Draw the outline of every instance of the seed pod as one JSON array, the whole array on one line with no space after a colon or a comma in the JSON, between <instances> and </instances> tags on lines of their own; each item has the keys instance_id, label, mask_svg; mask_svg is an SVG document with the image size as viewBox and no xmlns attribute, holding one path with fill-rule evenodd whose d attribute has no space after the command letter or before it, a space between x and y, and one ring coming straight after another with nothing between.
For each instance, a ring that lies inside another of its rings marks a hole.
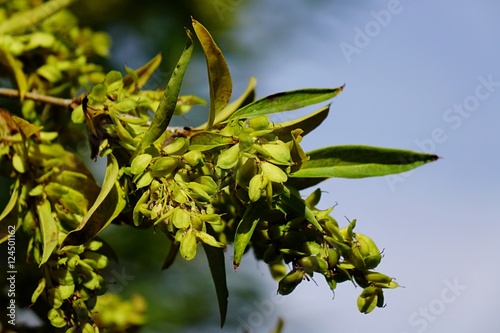
<instances>
[{"instance_id":1,"label":"seed pod","mask_svg":"<svg viewBox=\"0 0 500 333\"><path fill-rule=\"evenodd\" d=\"M218 167L222 169L229 169L233 167L237 164L240 154L240 149L239 145L234 145L229 148L221 152L217 159L217 167Z\"/></svg>"},{"instance_id":2,"label":"seed pod","mask_svg":"<svg viewBox=\"0 0 500 333\"><path fill-rule=\"evenodd\" d=\"M372 239L365 235L360 233L356 233L355 237L359 247L360 252L364 259L365 265L368 269L372 269L378 266L382 258L381 253Z\"/></svg>"},{"instance_id":3,"label":"seed pod","mask_svg":"<svg viewBox=\"0 0 500 333\"><path fill-rule=\"evenodd\" d=\"M249 199L253 202L255 202L259 200L262 194L262 191L266 186L268 182L268 178L261 174L257 174L250 180L249 184L248 193Z\"/></svg>"},{"instance_id":4,"label":"seed pod","mask_svg":"<svg viewBox=\"0 0 500 333\"><path fill-rule=\"evenodd\" d=\"M271 123L269 118L265 115L261 115L256 117L248 119L247 122L250 128L254 129L255 130L259 130L268 129Z\"/></svg>"},{"instance_id":5,"label":"seed pod","mask_svg":"<svg viewBox=\"0 0 500 333\"><path fill-rule=\"evenodd\" d=\"M87 251L83 253L81 257L83 261L91 266L92 268L97 269L104 269L108 264L108 257L100 253L88 251Z\"/></svg>"},{"instance_id":6,"label":"seed pod","mask_svg":"<svg viewBox=\"0 0 500 333\"><path fill-rule=\"evenodd\" d=\"M149 154L140 154L135 157L132 161L130 171L133 175L139 175L143 173L144 171L149 165L153 157Z\"/></svg>"},{"instance_id":7,"label":"seed pod","mask_svg":"<svg viewBox=\"0 0 500 333\"><path fill-rule=\"evenodd\" d=\"M179 163L179 162L178 158L176 158L167 156L165 157L161 157L155 161L152 167L151 168L153 177L157 177L158 178L163 177L170 178L173 174L177 167Z\"/></svg>"},{"instance_id":8,"label":"seed pod","mask_svg":"<svg viewBox=\"0 0 500 333\"><path fill-rule=\"evenodd\" d=\"M284 142L278 140L271 143L266 143L259 146L267 153L265 155L270 157L269 161L276 164L285 165L289 165L292 161L290 151L288 147Z\"/></svg>"},{"instance_id":9,"label":"seed pod","mask_svg":"<svg viewBox=\"0 0 500 333\"><path fill-rule=\"evenodd\" d=\"M365 314L369 313L377 306L378 300L378 288L377 288L373 286L369 286L365 288L364 288L357 300L357 305L360 312Z\"/></svg>"},{"instance_id":10,"label":"seed pod","mask_svg":"<svg viewBox=\"0 0 500 333\"><path fill-rule=\"evenodd\" d=\"M395 279L379 272L368 271L364 273L364 275L365 279L373 285L380 288L389 288L391 289L396 288L400 285L393 280Z\"/></svg>"},{"instance_id":11,"label":"seed pod","mask_svg":"<svg viewBox=\"0 0 500 333\"><path fill-rule=\"evenodd\" d=\"M166 154L167 155L180 155L184 154L187 150L189 146L189 140L183 137L178 137L173 140L173 141L162 148L162 152Z\"/></svg>"},{"instance_id":12,"label":"seed pod","mask_svg":"<svg viewBox=\"0 0 500 333\"><path fill-rule=\"evenodd\" d=\"M64 313L61 309L57 308L53 308L48 311L48 312L47 316L51 323L51 325L57 328L61 328L65 326L67 322Z\"/></svg>"},{"instance_id":13,"label":"seed pod","mask_svg":"<svg viewBox=\"0 0 500 333\"><path fill-rule=\"evenodd\" d=\"M256 175L257 171L257 166L254 158L241 157L239 161L240 164L236 167L235 181L237 185L247 188L247 187L251 179Z\"/></svg>"},{"instance_id":14,"label":"seed pod","mask_svg":"<svg viewBox=\"0 0 500 333\"><path fill-rule=\"evenodd\" d=\"M198 165L199 164L203 161L203 155L200 151L194 150L190 151L189 151L183 155L182 156L183 161L184 161L189 165L193 167Z\"/></svg>"},{"instance_id":15,"label":"seed pod","mask_svg":"<svg viewBox=\"0 0 500 333\"><path fill-rule=\"evenodd\" d=\"M75 281L73 275L70 270L66 269L60 269L56 270L51 270L50 273L51 278L57 282L57 284L64 285L74 285Z\"/></svg>"},{"instance_id":16,"label":"seed pod","mask_svg":"<svg viewBox=\"0 0 500 333\"><path fill-rule=\"evenodd\" d=\"M278 293L282 295L287 295L289 294L301 283L305 276L305 272L301 270L292 269L285 277L283 277L279 282L278 289Z\"/></svg>"},{"instance_id":17,"label":"seed pod","mask_svg":"<svg viewBox=\"0 0 500 333\"><path fill-rule=\"evenodd\" d=\"M207 194L211 196L215 194L217 192L218 188L217 184L213 179L211 176L200 176L193 180L197 183L200 184Z\"/></svg>"},{"instance_id":18,"label":"seed pod","mask_svg":"<svg viewBox=\"0 0 500 333\"><path fill-rule=\"evenodd\" d=\"M220 248L225 248L226 245L223 243L218 241L211 235L205 232L201 231L196 231L196 237L201 241L204 243L213 247Z\"/></svg>"},{"instance_id":19,"label":"seed pod","mask_svg":"<svg viewBox=\"0 0 500 333\"><path fill-rule=\"evenodd\" d=\"M268 265L271 275L274 279L279 281L285 277L287 273L287 266L280 260L271 263Z\"/></svg>"},{"instance_id":20,"label":"seed pod","mask_svg":"<svg viewBox=\"0 0 500 333\"><path fill-rule=\"evenodd\" d=\"M260 163L260 167L262 171L262 174L267 177L270 181L279 183L286 182L288 177L287 176L285 172L280 168L273 164L268 162L263 161Z\"/></svg>"},{"instance_id":21,"label":"seed pod","mask_svg":"<svg viewBox=\"0 0 500 333\"><path fill-rule=\"evenodd\" d=\"M187 229L189 230L183 232L182 234L182 238L180 240L180 253L184 259L188 260L192 260L195 257L197 248L197 244L196 237L194 229Z\"/></svg>"},{"instance_id":22,"label":"seed pod","mask_svg":"<svg viewBox=\"0 0 500 333\"><path fill-rule=\"evenodd\" d=\"M191 223L191 218L189 212L188 212L184 209L177 207L175 207L171 217L171 221L173 222L174 226L178 228L179 229L185 229L189 227Z\"/></svg>"},{"instance_id":23,"label":"seed pod","mask_svg":"<svg viewBox=\"0 0 500 333\"><path fill-rule=\"evenodd\" d=\"M253 139L248 132L244 131L242 131L239 136L239 145L238 143L239 149L243 152L250 152L253 147L254 143L254 141Z\"/></svg>"},{"instance_id":24,"label":"seed pod","mask_svg":"<svg viewBox=\"0 0 500 333\"><path fill-rule=\"evenodd\" d=\"M139 189L143 187L149 186L153 179L153 175L151 171L146 171L148 172L143 173L140 177L136 182L136 189Z\"/></svg>"},{"instance_id":25,"label":"seed pod","mask_svg":"<svg viewBox=\"0 0 500 333\"><path fill-rule=\"evenodd\" d=\"M281 253L275 246L271 245L265 250L263 257L264 262L269 264L278 260L282 259L282 255Z\"/></svg>"}]
</instances>

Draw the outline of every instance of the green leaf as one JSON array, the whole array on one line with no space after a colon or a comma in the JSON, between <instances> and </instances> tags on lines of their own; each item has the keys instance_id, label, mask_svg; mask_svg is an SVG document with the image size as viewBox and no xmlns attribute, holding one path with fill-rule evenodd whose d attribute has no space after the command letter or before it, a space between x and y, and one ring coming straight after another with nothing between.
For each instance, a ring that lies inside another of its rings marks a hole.
<instances>
[{"instance_id":1,"label":"green leaf","mask_svg":"<svg viewBox=\"0 0 500 333\"><path fill-rule=\"evenodd\" d=\"M204 243L202 243L204 250L206 254L207 258L213 281L215 286L218 303L219 307L220 319L221 328L224 325L226 317L228 305L228 299L229 295L227 286L225 266L224 255L224 249L218 248L213 247Z\"/></svg>"},{"instance_id":2,"label":"green leaf","mask_svg":"<svg viewBox=\"0 0 500 333\"><path fill-rule=\"evenodd\" d=\"M255 91L256 79L252 76L249 81L247 87L241 96L234 101L229 104L222 110L217 114L214 121L214 125L222 122L228 119L235 111L244 106L254 101L255 97ZM207 122L197 127L197 129L202 129L207 127L208 122Z\"/></svg>"},{"instance_id":3,"label":"green leaf","mask_svg":"<svg viewBox=\"0 0 500 333\"><path fill-rule=\"evenodd\" d=\"M265 209L266 205L262 203L262 200L255 203L248 204L247 208L242 218L237 227L234 240L234 257L233 259L234 269L237 269L240 263L246 248L249 243L255 229L262 216L264 216L261 212Z\"/></svg>"},{"instance_id":4,"label":"green leaf","mask_svg":"<svg viewBox=\"0 0 500 333\"><path fill-rule=\"evenodd\" d=\"M159 66L162 60L162 56L160 52L153 58L148 62L141 67L135 70L127 69L125 70L129 73L123 78L123 84L126 89L130 92L141 89L147 82L151 77Z\"/></svg>"},{"instance_id":5,"label":"green leaf","mask_svg":"<svg viewBox=\"0 0 500 333\"><path fill-rule=\"evenodd\" d=\"M136 153L141 153L152 144L164 133L167 128L174 113L176 107L180 89L185 72L191 58L193 50L193 42L191 32L186 29L187 39L187 43L185 48L171 76L157 110L150 126L146 132Z\"/></svg>"},{"instance_id":6,"label":"green leaf","mask_svg":"<svg viewBox=\"0 0 500 333\"><path fill-rule=\"evenodd\" d=\"M60 248L69 245L80 245L95 237L101 231L111 223L114 218L116 218L126 205L123 191L118 181L118 163L113 154L108 154L108 163L103 183L101 190L94 203L87 213L78 227L67 235Z\"/></svg>"},{"instance_id":7,"label":"green leaf","mask_svg":"<svg viewBox=\"0 0 500 333\"><path fill-rule=\"evenodd\" d=\"M52 214L52 211L50 201L45 199L37 203L36 207L40 225L43 244L43 252L42 257L40 262L40 266L46 262L54 251L57 246L58 242L58 229L57 224Z\"/></svg>"},{"instance_id":8,"label":"green leaf","mask_svg":"<svg viewBox=\"0 0 500 333\"><path fill-rule=\"evenodd\" d=\"M48 1L40 5L29 10L19 12L0 24L0 35L17 34L21 33L27 30L33 29L35 25L57 12L75 2L77 0L51 0L53 1Z\"/></svg>"},{"instance_id":9,"label":"green leaf","mask_svg":"<svg viewBox=\"0 0 500 333\"><path fill-rule=\"evenodd\" d=\"M274 128L272 134L278 136L282 141L286 142L292 140L291 131L298 129L302 129L302 136L304 136L312 131L317 127L325 120L329 113L330 105L328 105L306 116L296 119L276 124L274 124Z\"/></svg>"},{"instance_id":10,"label":"green leaf","mask_svg":"<svg viewBox=\"0 0 500 333\"><path fill-rule=\"evenodd\" d=\"M11 53L1 47L0 48L0 64L3 64L11 74L17 86L19 92L19 96L21 101L23 100L28 88L27 79L23 71L22 63L17 61ZM2 35L1 31L0 35Z\"/></svg>"},{"instance_id":11,"label":"green leaf","mask_svg":"<svg viewBox=\"0 0 500 333\"><path fill-rule=\"evenodd\" d=\"M7 240L9 236L9 230L10 220L6 218L12 211L16 205L19 196L20 186L20 181L18 177L11 192L9 201L0 215L0 235L4 235L0 240L0 244Z\"/></svg>"},{"instance_id":12,"label":"green leaf","mask_svg":"<svg viewBox=\"0 0 500 333\"><path fill-rule=\"evenodd\" d=\"M227 106L231 97L232 89L232 82L228 66L222 53L210 34L204 26L192 18L192 24L195 32L202 47L206 59L210 91L210 106L209 117L207 125L207 129L210 129L213 125L217 114Z\"/></svg>"},{"instance_id":13,"label":"green leaf","mask_svg":"<svg viewBox=\"0 0 500 333\"><path fill-rule=\"evenodd\" d=\"M332 98L339 94L343 90L343 86L337 88L317 89L303 89L278 93L265 97L243 107L232 114L229 118L229 120L233 119L248 118L260 115L265 115L297 109L318 103Z\"/></svg>"},{"instance_id":14,"label":"green leaf","mask_svg":"<svg viewBox=\"0 0 500 333\"><path fill-rule=\"evenodd\" d=\"M358 145L345 145L341 146L333 146L311 151L306 154L311 158L302 164L301 169L289 176L290 184L298 189L303 189L307 187L312 186L324 180L332 177L351 178L359 178L381 176L399 173L411 170L426 163L437 160L439 156L424 153L405 150Z\"/></svg>"}]
</instances>

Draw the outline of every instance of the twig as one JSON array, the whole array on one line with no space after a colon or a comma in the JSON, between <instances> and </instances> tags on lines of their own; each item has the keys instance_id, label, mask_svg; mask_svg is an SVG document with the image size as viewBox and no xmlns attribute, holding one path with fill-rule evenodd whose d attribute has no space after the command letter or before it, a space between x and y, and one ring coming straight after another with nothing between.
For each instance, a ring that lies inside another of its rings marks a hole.
<instances>
[{"instance_id":1,"label":"twig","mask_svg":"<svg viewBox=\"0 0 500 333\"><path fill-rule=\"evenodd\" d=\"M25 92L25 98L36 101L49 104L60 106L67 108L71 108L74 101L73 99L66 99L50 96L29 92ZM4 88L0 88L0 96L3 96L11 98L19 98L20 96L19 91L14 89Z\"/></svg>"}]
</instances>

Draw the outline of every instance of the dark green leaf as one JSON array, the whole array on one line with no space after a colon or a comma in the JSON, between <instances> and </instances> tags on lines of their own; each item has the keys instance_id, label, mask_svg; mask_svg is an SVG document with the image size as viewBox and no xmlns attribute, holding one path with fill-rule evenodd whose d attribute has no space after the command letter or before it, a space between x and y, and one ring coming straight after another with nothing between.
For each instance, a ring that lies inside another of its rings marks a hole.
<instances>
[{"instance_id":1,"label":"dark green leaf","mask_svg":"<svg viewBox=\"0 0 500 333\"><path fill-rule=\"evenodd\" d=\"M330 105L328 105L304 117L280 123L274 125L273 134L277 135L282 141L286 142L292 139L291 131L297 129L302 129L303 131L300 135L304 136L312 131L321 124L328 115L329 111Z\"/></svg>"},{"instance_id":2,"label":"dark green leaf","mask_svg":"<svg viewBox=\"0 0 500 333\"><path fill-rule=\"evenodd\" d=\"M109 154L106 172L101 190L95 201L78 227L67 235L60 248L69 245L81 245L94 237L112 222L124 208L126 204L123 191L118 182L118 163L114 155Z\"/></svg>"},{"instance_id":3,"label":"dark green leaf","mask_svg":"<svg viewBox=\"0 0 500 333\"><path fill-rule=\"evenodd\" d=\"M138 150L136 153L140 153L152 144L164 133L167 128L174 113L177 103L180 89L185 72L191 58L193 47L193 42L191 32L186 29L187 37L187 44L171 76L157 110L150 126L144 135Z\"/></svg>"},{"instance_id":4,"label":"dark green leaf","mask_svg":"<svg viewBox=\"0 0 500 333\"><path fill-rule=\"evenodd\" d=\"M210 109L207 127L208 129L212 127L217 114L226 107L231 97L232 89L232 82L229 70L225 59L221 51L206 28L201 24L192 18L192 25L204 52L207 64L210 92Z\"/></svg>"},{"instance_id":5,"label":"dark green leaf","mask_svg":"<svg viewBox=\"0 0 500 333\"><path fill-rule=\"evenodd\" d=\"M219 308L220 316L220 321L221 327L223 326L226 318L228 303L228 299L229 295L227 285L225 267L224 253L224 249L212 247L204 243L202 243L206 254L212 277L215 286Z\"/></svg>"},{"instance_id":6,"label":"dark green leaf","mask_svg":"<svg viewBox=\"0 0 500 333\"><path fill-rule=\"evenodd\" d=\"M306 154L311 158L302 165L301 169L291 175L289 184L299 189L302 189L316 184L324 180L332 177L351 178L359 178L381 176L399 173L411 170L426 163L434 161L438 159L436 155L404 150L358 145L345 145L343 146L334 146L311 151Z\"/></svg>"},{"instance_id":7,"label":"dark green leaf","mask_svg":"<svg viewBox=\"0 0 500 333\"><path fill-rule=\"evenodd\" d=\"M6 218L12 211L16 205L19 196L20 186L20 182L19 177L15 182L9 201L0 215L0 235L4 235L0 239L0 244L9 238L9 234L8 229L10 224L10 220Z\"/></svg>"},{"instance_id":8,"label":"dark green leaf","mask_svg":"<svg viewBox=\"0 0 500 333\"><path fill-rule=\"evenodd\" d=\"M228 119L236 119L254 117L260 115L265 115L297 109L311 105L333 98L343 90L343 86L337 88L321 89L305 89L283 92L271 95L258 100L243 107L232 114Z\"/></svg>"},{"instance_id":9,"label":"dark green leaf","mask_svg":"<svg viewBox=\"0 0 500 333\"><path fill-rule=\"evenodd\" d=\"M22 67L22 63L17 61L11 53L1 47L0 48L0 65L4 65L11 74L13 80L16 83L19 94L20 100L23 100L25 95L27 91L27 85L28 87L27 79L23 71Z\"/></svg>"}]
</instances>

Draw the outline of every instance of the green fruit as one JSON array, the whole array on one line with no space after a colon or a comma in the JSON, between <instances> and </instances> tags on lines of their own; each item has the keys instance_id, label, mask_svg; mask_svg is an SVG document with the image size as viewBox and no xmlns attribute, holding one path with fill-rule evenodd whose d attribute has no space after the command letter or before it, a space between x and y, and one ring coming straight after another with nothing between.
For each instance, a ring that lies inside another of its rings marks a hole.
<instances>
[{"instance_id":1,"label":"green fruit","mask_svg":"<svg viewBox=\"0 0 500 333\"><path fill-rule=\"evenodd\" d=\"M289 294L301 283L305 276L305 272L301 270L298 270L294 269L291 271L279 281L278 289L278 293L282 295L287 295Z\"/></svg>"},{"instance_id":2,"label":"green fruit","mask_svg":"<svg viewBox=\"0 0 500 333\"><path fill-rule=\"evenodd\" d=\"M240 150L239 145L234 145L229 148L221 152L217 159L217 167L221 168L222 169L229 169L234 167L238 162L240 154Z\"/></svg>"},{"instance_id":3,"label":"green fruit","mask_svg":"<svg viewBox=\"0 0 500 333\"><path fill-rule=\"evenodd\" d=\"M377 288L373 286L369 286L365 288L364 288L357 300L357 304L359 311L366 314L371 312L377 306L378 300L378 293L379 295L378 288Z\"/></svg>"},{"instance_id":4,"label":"green fruit","mask_svg":"<svg viewBox=\"0 0 500 333\"><path fill-rule=\"evenodd\" d=\"M270 119L266 116L265 115L261 115L247 120L249 127L255 130L259 130L268 129L271 124L271 123Z\"/></svg>"}]
</instances>

